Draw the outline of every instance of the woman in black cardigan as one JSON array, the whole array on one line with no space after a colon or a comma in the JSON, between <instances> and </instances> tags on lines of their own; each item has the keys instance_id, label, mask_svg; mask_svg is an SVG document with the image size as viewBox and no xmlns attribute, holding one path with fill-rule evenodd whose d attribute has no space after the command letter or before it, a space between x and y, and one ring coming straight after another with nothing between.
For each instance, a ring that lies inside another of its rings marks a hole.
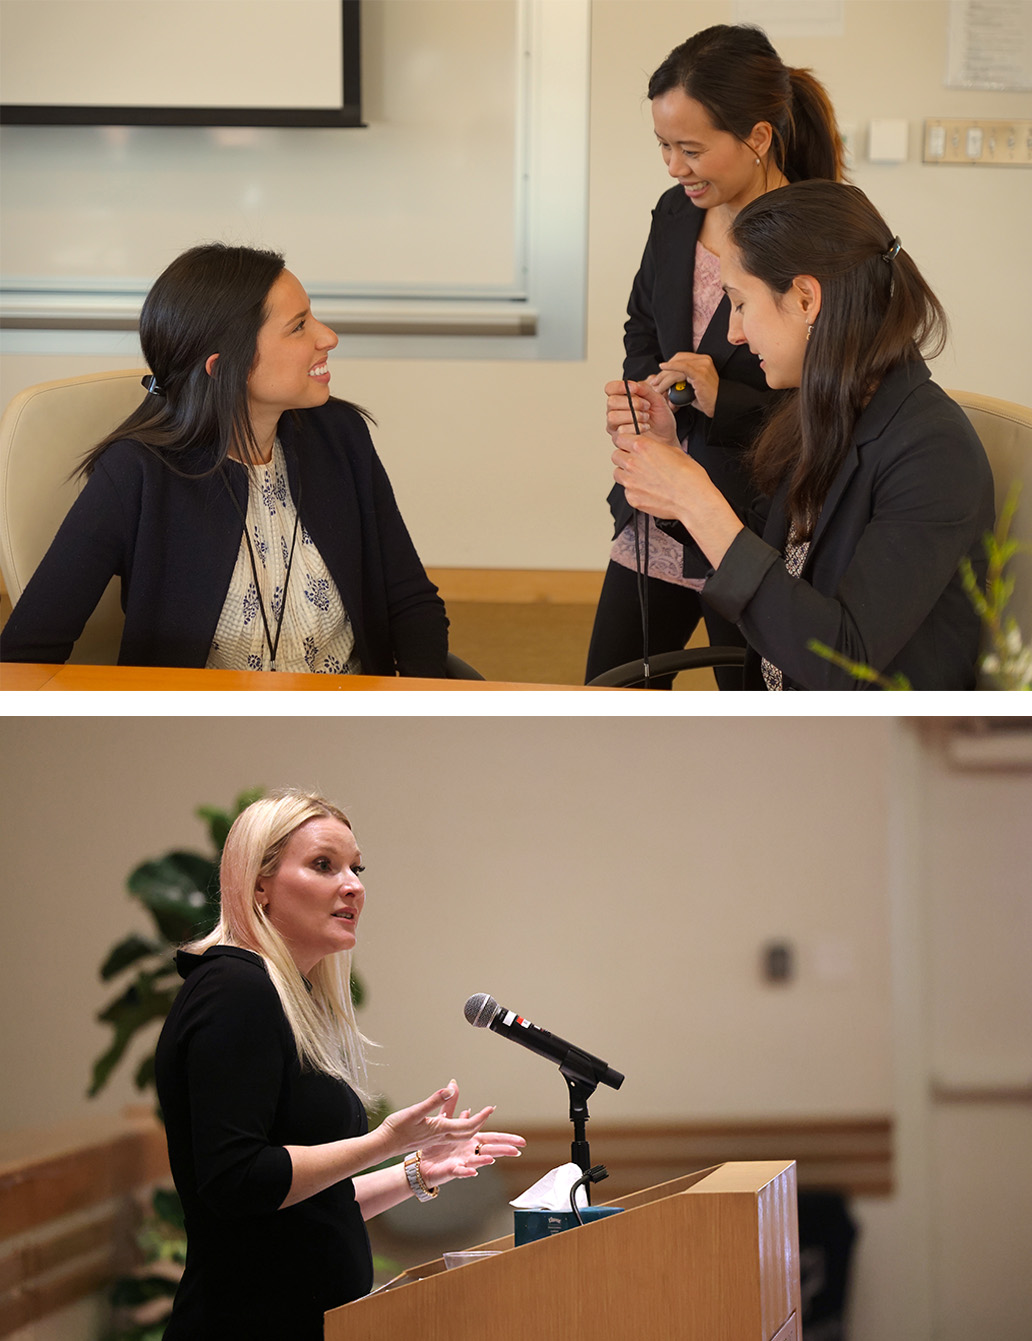
<instances>
[{"instance_id":1,"label":"woman in black cardigan","mask_svg":"<svg viewBox=\"0 0 1032 1341\"><path fill-rule=\"evenodd\" d=\"M359 407L330 397L327 357L338 341L332 331L313 317L305 291L277 253L212 243L183 253L156 281L141 311L140 341L151 372L141 406L89 454L81 470L87 481L3 630L0 658L17 661L64 662L111 577L120 576L125 624L118 662L125 664L440 677L446 675L447 621L442 603L419 561Z\"/></svg>"},{"instance_id":2,"label":"woman in black cardigan","mask_svg":"<svg viewBox=\"0 0 1032 1341\"><path fill-rule=\"evenodd\" d=\"M918 689L962 689L974 686L981 628L957 569L966 556L981 579L986 568L980 540L993 523L993 481L983 448L961 408L931 381L920 351L941 352L946 336L945 314L912 261L862 192L842 184L810 180L764 195L741 210L731 229L720 269L732 309L729 338L757 354L769 386L789 392L758 438L751 462L760 503L736 513L699 464L681 453L667 400L649 382L610 382L606 387L615 474L633 505L654 516L677 520L708 568L702 597L742 630L748 645L746 688L819 689L869 687L810 648L812 639L889 677L900 672Z\"/></svg>"}]
</instances>

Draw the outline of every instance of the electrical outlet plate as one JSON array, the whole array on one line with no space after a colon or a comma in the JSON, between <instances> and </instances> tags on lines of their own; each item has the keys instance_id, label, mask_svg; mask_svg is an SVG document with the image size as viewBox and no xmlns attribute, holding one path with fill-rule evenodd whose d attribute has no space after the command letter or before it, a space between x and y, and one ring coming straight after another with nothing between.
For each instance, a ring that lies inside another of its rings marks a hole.
<instances>
[{"instance_id":1,"label":"electrical outlet plate","mask_svg":"<svg viewBox=\"0 0 1032 1341\"><path fill-rule=\"evenodd\" d=\"M923 162L928 163L973 164L988 166L1032 167L1032 120L995 121L974 119L935 119L924 122Z\"/></svg>"}]
</instances>

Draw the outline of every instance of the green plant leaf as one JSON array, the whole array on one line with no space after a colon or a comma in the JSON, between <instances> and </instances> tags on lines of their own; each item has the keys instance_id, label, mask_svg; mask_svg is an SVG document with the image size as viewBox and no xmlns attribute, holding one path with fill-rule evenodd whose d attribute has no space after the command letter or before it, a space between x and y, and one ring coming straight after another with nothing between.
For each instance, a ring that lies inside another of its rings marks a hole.
<instances>
[{"instance_id":1,"label":"green plant leaf","mask_svg":"<svg viewBox=\"0 0 1032 1341\"><path fill-rule=\"evenodd\" d=\"M858 680L876 684L884 690L899 691L909 691L912 687L906 676L897 671L889 678L868 665L851 660L817 639L808 639L807 648Z\"/></svg>"},{"instance_id":2,"label":"green plant leaf","mask_svg":"<svg viewBox=\"0 0 1032 1341\"><path fill-rule=\"evenodd\" d=\"M260 786L256 786L241 792L236 799L234 806L234 818L241 813L250 805L264 796L267 788Z\"/></svg>"},{"instance_id":3,"label":"green plant leaf","mask_svg":"<svg viewBox=\"0 0 1032 1341\"><path fill-rule=\"evenodd\" d=\"M194 813L207 824L210 840L218 852L222 850L232 822L231 816L225 811L216 807L200 806Z\"/></svg>"},{"instance_id":4,"label":"green plant leaf","mask_svg":"<svg viewBox=\"0 0 1032 1341\"><path fill-rule=\"evenodd\" d=\"M163 975L151 973L140 973L118 998L111 1002L97 1015L99 1020L112 1026L115 1032L112 1043L103 1055L95 1062L88 1094L93 1097L106 1083L111 1071L121 1058L134 1035L152 1021L165 1018L179 987L155 989L155 978Z\"/></svg>"},{"instance_id":5,"label":"green plant leaf","mask_svg":"<svg viewBox=\"0 0 1032 1341\"><path fill-rule=\"evenodd\" d=\"M113 1305L122 1308L132 1308L160 1297L172 1297L175 1293L178 1282L159 1275L145 1275L143 1276L128 1276L117 1279L112 1286L110 1297Z\"/></svg>"},{"instance_id":6,"label":"green plant leaf","mask_svg":"<svg viewBox=\"0 0 1032 1341\"><path fill-rule=\"evenodd\" d=\"M154 1054L150 1052L141 1062L134 1077L134 1084L137 1089L142 1091L155 1086L155 1059Z\"/></svg>"},{"instance_id":7,"label":"green plant leaf","mask_svg":"<svg viewBox=\"0 0 1032 1341\"><path fill-rule=\"evenodd\" d=\"M167 1315L156 1324L129 1324L104 1333L102 1341L163 1341L164 1334L168 1321Z\"/></svg>"},{"instance_id":8,"label":"green plant leaf","mask_svg":"<svg viewBox=\"0 0 1032 1341\"><path fill-rule=\"evenodd\" d=\"M163 953L165 946L134 933L113 947L100 969L100 976L103 981L108 981L136 962L145 957Z\"/></svg>"},{"instance_id":9,"label":"green plant leaf","mask_svg":"<svg viewBox=\"0 0 1032 1341\"><path fill-rule=\"evenodd\" d=\"M195 853L174 851L161 858L143 863L130 874L127 882L130 892L149 909L161 934L171 943L179 943L206 934L214 925L218 917L216 866L212 860Z\"/></svg>"},{"instance_id":10,"label":"green plant leaf","mask_svg":"<svg viewBox=\"0 0 1032 1341\"><path fill-rule=\"evenodd\" d=\"M162 975L157 972L141 971L119 996L109 1003L97 1016L98 1020L111 1024L117 1028L137 1018L142 1023L153 1017L156 1010L169 1008L178 988L158 990L155 985L157 979Z\"/></svg>"},{"instance_id":11,"label":"green plant leaf","mask_svg":"<svg viewBox=\"0 0 1032 1341\"><path fill-rule=\"evenodd\" d=\"M265 794L265 788L255 787L242 792L236 799L232 810L227 811L217 807L202 805L196 809L195 814L207 824L210 839L218 854L221 854L233 820L246 808Z\"/></svg>"},{"instance_id":12,"label":"green plant leaf","mask_svg":"<svg viewBox=\"0 0 1032 1341\"><path fill-rule=\"evenodd\" d=\"M185 1219L182 1204L178 1194L174 1189L159 1188L153 1193L152 1205L154 1213L158 1218L172 1225L177 1229L181 1230L185 1229Z\"/></svg>"}]
</instances>

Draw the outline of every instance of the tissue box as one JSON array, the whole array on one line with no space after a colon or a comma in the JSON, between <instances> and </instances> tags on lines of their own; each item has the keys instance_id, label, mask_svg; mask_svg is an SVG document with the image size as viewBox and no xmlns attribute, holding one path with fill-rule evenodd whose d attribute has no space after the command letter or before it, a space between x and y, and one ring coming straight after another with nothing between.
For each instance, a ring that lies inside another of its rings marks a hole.
<instances>
[{"instance_id":1,"label":"tissue box","mask_svg":"<svg viewBox=\"0 0 1032 1341\"><path fill-rule=\"evenodd\" d=\"M514 1235L515 1247L579 1226L573 1211L535 1210L525 1210L515 1209L514 1214ZM585 1224L622 1212L623 1207L582 1207L580 1212Z\"/></svg>"}]
</instances>

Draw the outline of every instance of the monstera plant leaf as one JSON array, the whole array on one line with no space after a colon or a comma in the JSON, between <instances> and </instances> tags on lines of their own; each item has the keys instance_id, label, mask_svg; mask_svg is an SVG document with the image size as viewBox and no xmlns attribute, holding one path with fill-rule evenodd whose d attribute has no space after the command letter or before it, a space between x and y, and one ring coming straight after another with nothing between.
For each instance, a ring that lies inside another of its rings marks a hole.
<instances>
[{"instance_id":1,"label":"monstera plant leaf","mask_svg":"<svg viewBox=\"0 0 1032 1341\"><path fill-rule=\"evenodd\" d=\"M102 981L109 981L142 958L163 953L166 947L154 941L148 940L135 933L113 947L99 970Z\"/></svg>"},{"instance_id":2,"label":"monstera plant leaf","mask_svg":"<svg viewBox=\"0 0 1032 1341\"><path fill-rule=\"evenodd\" d=\"M196 815L208 824L210 839L214 848L220 853L224 845L234 818L250 805L264 795L264 788L256 787L245 791L237 797L233 811L229 813L215 807L201 806L195 811Z\"/></svg>"},{"instance_id":3,"label":"monstera plant leaf","mask_svg":"<svg viewBox=\"0 0 1032 1341\"><path fill-rule=\"evenodd\" d=\"M137 867L128 878L128 888L150 912L159 932L167 943L177 944L206 934L218 921L217 861L192 852L173 851L158 859L146 862Z\"/></svg>"},{"instance_id":4,"label":"monstera plant leaf","mask_svg":"<svg viewBox=\"0 0 1032 1341\"><path fill-rule=\"evenodd\" d=\"M105 1084L112 1070L121 1059L130 1041L139 1030L153 1021L165 1018L178 989L178 985L158 986L162 979L170 980L174 969L174 964L168 964L151 971L141 970L127 988L98 1015L99 1020L112 1026L114 1037L109 1047L94 1064L89 1094L94 1096Z\"/></svg>"}]
</instances>

